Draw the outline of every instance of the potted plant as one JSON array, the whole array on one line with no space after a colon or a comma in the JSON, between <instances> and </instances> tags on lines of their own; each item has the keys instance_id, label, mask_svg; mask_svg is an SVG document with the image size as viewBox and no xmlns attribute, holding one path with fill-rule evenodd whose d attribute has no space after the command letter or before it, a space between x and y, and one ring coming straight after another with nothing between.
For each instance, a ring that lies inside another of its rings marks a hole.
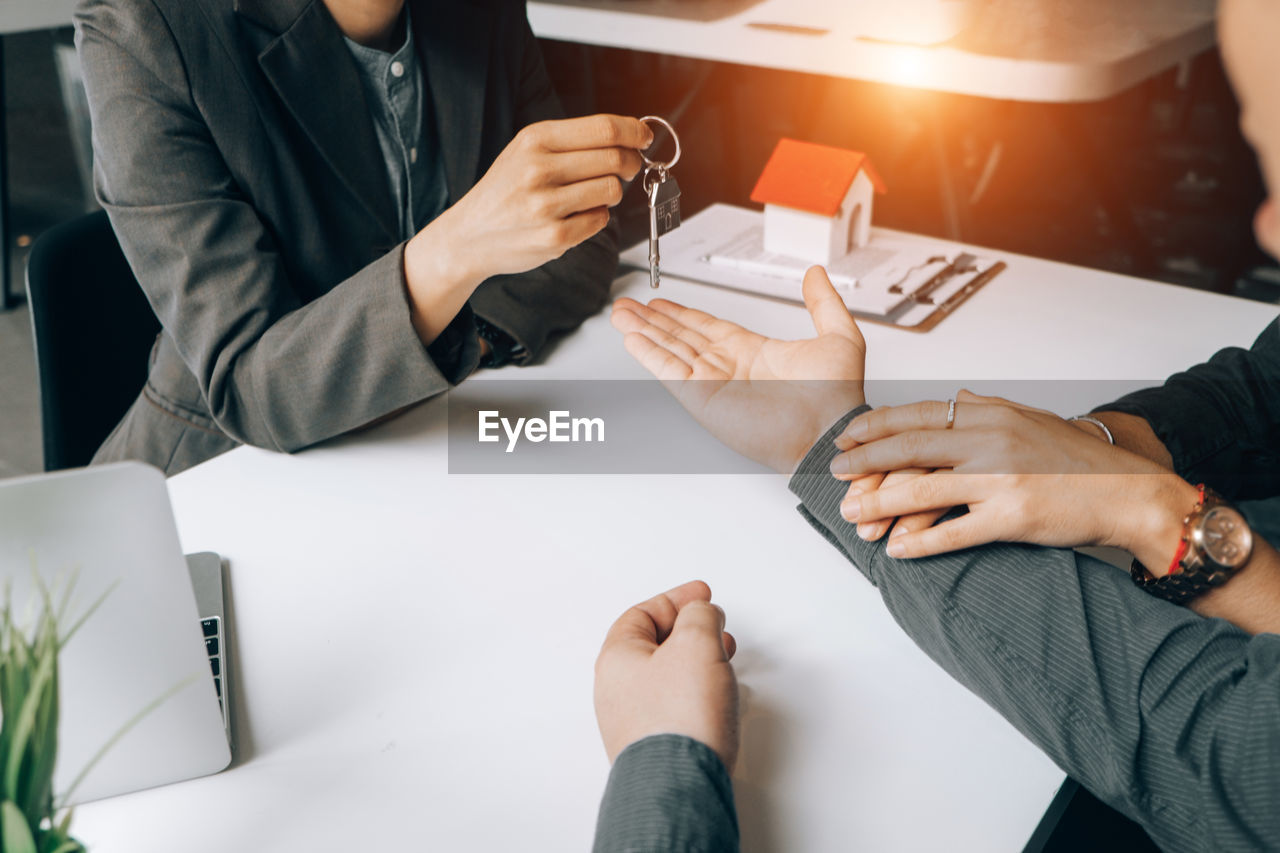
<instances>
[{"instance_id":1,"label":"potted plant","mask_svg":"<svg viewBox=\"0 0 1280 853\"><path fill-rule=\"evenodd\" d=\"M58 636L58 619L70 597L70 589L56 612L48 589L39 584L41 593L32 626L24 627L14 617L7 588L0 613L0 852L5 853L84 853L85 847L69 835L71 812L65 809L59 817L52 788L56 757L59 704L58 681L58 654L64 643L89 614L85 614L65 636Z\"/></svg>"}]
</instances>

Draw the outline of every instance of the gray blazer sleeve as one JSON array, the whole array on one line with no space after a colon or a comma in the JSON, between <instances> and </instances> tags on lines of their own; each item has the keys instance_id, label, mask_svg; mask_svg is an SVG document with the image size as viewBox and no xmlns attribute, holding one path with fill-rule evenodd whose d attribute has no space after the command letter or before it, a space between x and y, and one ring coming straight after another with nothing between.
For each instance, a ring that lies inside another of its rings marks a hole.
<instances>
[{"instance_id":1,"label":"gray blazer sleeve","mask_svg":"<svg viewBox=\"0 0 1280 853\"><path fill-rule=\"evenodd\" d=\"M536 360L550 338L576 328L585 318L598 312L605 302L618 265L618 228L613 219L603 231L549 263L526 273L493 277L480 286L470 301L476 314L504 331L527 351L521 362ZM564 114L534 36L525 20L523 67L517 126L523 127L536 122L563 118Z\"/></svg>"},{"instance_id":2,"label":"gray blazer sleeve","mask_svg":"<svg viewBox=\"0 0 1280 853\"><path fill-rule=\"evenodd\" d=\"M127 14L112 4L83 4L78 15L78 40L92 112L98 195L113 223L125 253L152 306L198 384L217 426L237 441L290 452L365 424L377 417L443 391L462 376L446 375L431 358L411 327L400 246L313 301L303 304L285 269L274 239L229 171L191 95L185 64L162 15L149 3L129 4Z\"/></svg>"},{"instance_id":3,"label":"gray blazer sleeve","mask_svg":"<svg viewBox=\"0 0 1280 853\"><path fill-rule=\"evenodd\" d=\"M1104 801L1140 822L1163 849L1174 851L1280 850L1280 635L1249 636L1222 620L1209 620L1141 592L1121 570L1069 550L1000 544L927 559L893 560L879 544L865 543L838 512L846 486L829 475L834 436L865 407L849 414L813 447L790 483L809 522L877 586L894 618L925 652L1010 721L1066 771Z\"/></svg>"},{"instance_id":4,"label":"gray blazer sleeve","mask_svg":"<svg viewBox=\"0 0 1280 853\"><path fill-rule=\"evenodd\" d=\"M625 748L615 761L600 808L593 853L738 853L739 833L730 780L723 764L711 748L691 738L670 734L647 737Z\"/></svg>"}]
</instances>

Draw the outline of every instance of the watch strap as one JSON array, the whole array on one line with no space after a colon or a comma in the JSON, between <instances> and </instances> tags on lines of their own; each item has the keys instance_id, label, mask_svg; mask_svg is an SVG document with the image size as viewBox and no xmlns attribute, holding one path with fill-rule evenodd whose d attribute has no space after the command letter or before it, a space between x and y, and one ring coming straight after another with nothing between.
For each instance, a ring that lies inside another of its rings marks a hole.
<instances>
[{"instance_id":1,"label":"watch strap","mask_svg":"<svg viewBox=\"0 0 1280 853\"><path fill-rule=\"evenodd\" d=\"M1130 568L1131 577L1136 585L1151 594L1178 605L1184 605L1214 588L1225 584L1235 572L1205 560L1190 547L1191 521L1206 510L1226 503L1215 493L1201 483L1198 487L1199 497L1196 507L1184 520L1183 535L1168 573L1160 578L1155 578L1139 560L1133 559Z\"/></svg>"},{"instance_id":2,"label":"watch strap","mask_svg":"<svg viewBox=\"0 0 1280 853\"><path fill-rule=\"evenodd\" d=\"M1223 585L1231 576L1230 572L1219 570L1205 572L1204 567L1188 571L1184 569L1160 578L1153 577L1142 563L1134 559L1130 568L1131 577L1136 585L1152 595L1179 605L1184 605L1214 588Z\"/></svg>"}]
</instances>

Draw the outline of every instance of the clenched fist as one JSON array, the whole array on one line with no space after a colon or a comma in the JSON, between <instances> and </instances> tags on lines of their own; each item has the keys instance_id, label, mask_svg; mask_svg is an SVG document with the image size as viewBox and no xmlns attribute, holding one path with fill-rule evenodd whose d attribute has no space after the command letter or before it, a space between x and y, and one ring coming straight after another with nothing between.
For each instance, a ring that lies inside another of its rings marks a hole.
<instances>
[{"instance_id":1,"label":"clenched fist","mask_svg":"<svg viewBox=\"0 0 1280 853\"><path fill-rule=\"evenodd\" d=\"M730 661L737 647L732 635L724 632L725 614L710 602L711 590L701 581L692 581L629 609L610 629L596 664L595 709L606 751L611 763L626 746L653 734L679 734L698 740L714 750L731 773L739 749L739 711L737 682Z\"/></svg>"}]
</instances>

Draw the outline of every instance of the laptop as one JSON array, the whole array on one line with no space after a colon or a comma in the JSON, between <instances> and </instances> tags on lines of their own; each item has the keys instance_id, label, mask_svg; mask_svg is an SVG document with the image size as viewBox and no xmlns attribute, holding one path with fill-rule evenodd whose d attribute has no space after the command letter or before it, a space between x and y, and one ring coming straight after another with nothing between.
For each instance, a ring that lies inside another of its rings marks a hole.
<instances>
[{"instance_id":1,"label":"laptop","mask_svg":"<svg viewBox=\"0 0 1280 853\"><path fill-rule=\"evenodd\" d=\"M232 759L231 706L222 559L212 553L183 556L163 474L153 467L133 462L0 481L0 576L8 587L13 610L20 623L39 600L39 582L52 591L56 603L70 587L68 611L58 625L64 634L82 615L89 615L61 650L59 746L54 778L55 797L64 798L75 783L67 804L81 803L215 773L227 767ZM102 748L118 737L91 769L75 784Z\"/></svg>"}]
</instances>

